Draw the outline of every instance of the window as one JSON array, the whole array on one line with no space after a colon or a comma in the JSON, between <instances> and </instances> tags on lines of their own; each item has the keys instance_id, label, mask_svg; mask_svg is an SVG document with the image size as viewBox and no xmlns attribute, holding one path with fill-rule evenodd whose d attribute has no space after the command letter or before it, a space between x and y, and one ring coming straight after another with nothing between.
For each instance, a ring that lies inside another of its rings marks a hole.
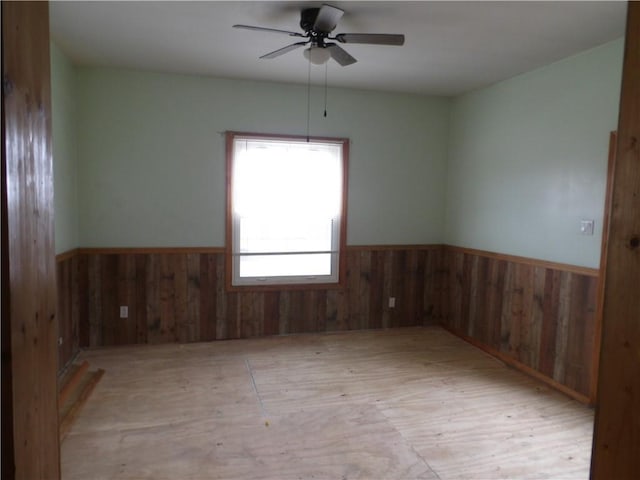
<instances>
[{"instance_id":1,"label":"window","mask_svg":"<svg viewBox=\"0 0 640 480\"><path fill-rule=\"evenodd\" d=\"M232 287L237 286L315 284L336 284L340 282L342 253L345 242L346 182L348 141L344 139L312 139L233 133L227 133L227 184L228 188L227 251L227 281Z\"/></svg>"}]
</instances>

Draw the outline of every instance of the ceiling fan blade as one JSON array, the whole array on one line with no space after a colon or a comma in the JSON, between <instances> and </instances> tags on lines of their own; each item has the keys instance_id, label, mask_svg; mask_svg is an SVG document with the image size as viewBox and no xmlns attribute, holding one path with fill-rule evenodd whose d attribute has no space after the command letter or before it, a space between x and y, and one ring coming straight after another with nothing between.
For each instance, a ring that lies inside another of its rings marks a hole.
<instances>
[{"instance_id":1,"label":"ceiling fan blade","mask_svg":"<svg viewBox=\"0 0 640 480\"><path fill-rule=\"evenodd\" d=\"M357 62L358 61L347 52L338 45L333 43L328 43L325 47L330 53L332 58L342 66L347 66Z\"/></svg>"},{"instance_id":2,"label":"ceiling fan blade","mask_svg":"<svg viewBox=\"0 0 640 480\"><path fill-rule=\"evenodd\" d=\"M272 59L287 53L307 44L310 42L298 42L284 47L259 57L261 59Z\"/></svg>"},{"instance_id":3,"label":"ceiling fan blade","mask_svg":"<svg viewBox=\"0 0 640 480\"><path fill-rule=\"evenodd\" d=\"M335 39L342 43L363 44L391 45L395 45L399 46L404 44L405 38L403 34L365 34L367 33L359 34L342 33L335 36Z\"/></svg>"},{"instance_id":4,"label":"ceiling fan blade","mask_svg":"<svg viewBox=\"0 0 640 480\"><path fill-rule=\"evenodd\" d=\"M338 8L325 4L319 9L313 28L314 32L326 33L331 32L336 26L338 22L345 12Z\"/></svg>"},{"instance_id":5,"label":"ceiling fan blade","mask_svg":"<svg viewBox=\"0 0 640 480\"><path fill-rule=\"evenodd\" d=\"M289 31L277 29L262 27L246 25L237 24L232 27L237 28L250 30L261 31L276 33L282 33L286 34L290 36L304 37L305 35L298 32Z\"/></svg>"}]
</instances>

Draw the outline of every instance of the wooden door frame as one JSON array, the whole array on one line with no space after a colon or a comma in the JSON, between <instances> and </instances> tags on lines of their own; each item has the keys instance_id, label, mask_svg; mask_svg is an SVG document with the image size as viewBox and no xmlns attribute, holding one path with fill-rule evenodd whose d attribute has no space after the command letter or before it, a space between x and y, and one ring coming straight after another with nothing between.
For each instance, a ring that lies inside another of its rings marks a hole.
<instances>
[{"instance_id":1,"label":"wooden door frame","mask_svg":"<svg viewBox=\"0 0 640 480\"><path fill-rule=\"evenodd\" d=\"M607 173L603 219L600 261L596 305L595 329L594 334L594 349L592 359L591 376L589 400L590 405L595 405L597 397L597 392L603 317L604 303L605 282L607 263L607 251L609 240L609 231L613 189L613 183L615 172L615 163L617 136L617 131L611 131L609 137L609 143Z\"/></svg>"},{"instance_id":2,"label":"wooden door frame","mask_svg":"<svg viewBox=\"0 0 640 480\"><path fill-rule=\"evenodd\" d=\"M625 44L619 114L606 255L604 295L597 397L590 474L592 480L627 479L640 479L640 375L640 296L637 289L640 284L640 22L640 2L628 2Z\"/></svg>"},{"instance_id":3,"label":"wooden door frame","mask_svg":"<svg viewBox=\"0 0 640 480\"><path fill-rule=\"evenodd\" d=\"M57 382L57 358L56 277L55 273L53 171L52 166L49 7L47 1L3 1L1 5L2 15L2 231L2 479L54 480L60 478L60 461Z\"/></svg>"}]
</instances>

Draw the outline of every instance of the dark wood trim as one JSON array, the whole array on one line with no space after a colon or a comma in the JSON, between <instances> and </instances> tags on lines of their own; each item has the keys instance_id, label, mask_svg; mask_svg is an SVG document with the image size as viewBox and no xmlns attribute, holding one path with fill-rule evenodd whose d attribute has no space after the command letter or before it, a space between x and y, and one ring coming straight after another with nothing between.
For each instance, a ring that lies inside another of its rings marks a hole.
<instances>
[{"instance_id":1,"label":"dark wood trim","mask_svg":"<svg viewBox=\"0 0 640 480\"><path fill-rule=\"evenodd\" d=\"M233 144L235 136L235 132L227 132L225 138L225 153L226 167L225 176L226 182L225 186L226 196L225 238L225 285L228 291L232 286L232 265L233 261L232 254L232 224L233 220L232 205L232 190L231 186L233 175Z\"/></svg>"},{"instance_id":2,"label":"dark wood trim","mask_svg":"<svg viewBox=\"0 0 640 480\"><path fill-rule=\"evenodd\" d=\"M206 247L201 247L80 247L62 252L56 255L56 261L61 262L79 255L90 254L163 254L204 253L218 254L227 252L226 247L220 246L221 247L214 246ZM356 250L359 251L379 251L402 250L437 250L447 247L442 244L407 244L381 245L346 245L346 251Z\"/></svg>"},{"instance_id":3,"label":"dark wood trim","mask_svg":"<svg viewBox=\"0 0 640 480\"><path fill-rule=\"evenodd\" d=\"M262 292L266 293L269 292L292 291L296 292L301 291L335 290L342 290L346 287L339 283L312 283L308 284L282 284L260 285L241 285L243 286L226 285L225 288L227 292L233 292L237 293L244 292L248 293L255 292L257 293Z\"/></svg>"},{"instance_id":4,"label":"dark wood trim","mask_svg":"<svg viewBox=\"0 0 640 480\"><path fill-rule=\"evenodd\" d=\"M84 374L88 371L89 365L88 361L85 360L74 372L62 387L60 391L58 396L58 400L59 406L63 406L73 391L77 386L81 379Z\"/></svg>"},{"instance_id":5,"label":"dark wood trim","mask_svg":"<svg viewBox=\"0 0 640 480\"><path fill-rule=\"evenodd\" d=\"M7 169L5 122L5 86L3 82L2 91L2 106L1 125L2 157L1 172L1 243L1 283L2 287L1 304L1 315L0 319L1 325L1 406L1 467L2 479L11 480L15 478L13 409L13 398L11 322L10 298L11 294L10 284L8 218L6 173ZM7 2L1 2L2 18L5 18L5 9ZM2 37L4 43L4 33ZM4 26L3 30L8 27Z\"/></svg>"},{"instance_id":6,"label":"dark wood trim","mask_svg":"<svg viewBox=\"0 0 640 480\"><path fill-rule=\"evenodd\" d=\"M338 143L349 144L350 142L349 138L339 137L329 137L317 136L295 135L262 133L249 132L228 131L224 132L228 141L229 138L233 139L237 137L257 138L267 140L291 140L320 142L331 143Z\"/></svg>"},{"instance_id":7,"label":"dark wood trim","mask_svg":"<svg viewBox=\"0 0 640 480\"><path fill-rule=\"evenodd\" d=\"M346 247L347 241L347 224L348 202L348 183L349 161L349 146L350 144L348 139L334 139L334 141L342 141L342 206L340 224L340 229L339 250L340 248L339 259L338 286L342 288L345 286L347 274L347 251Z\"/></svg>"},{"instance_id":8,"label":"dark wood trim","mask_svg":"<svg viewBox=\"0 0 640 480\"><path fill-rule=\"evenodd\" d=\"M505 261L558 270L584 275L596 277L599 275L599 269L592 268L573 265L519 256L486 251L463 247L446 245L444 249L485 257L492 258Z\"/></svg>"},{"instance_id":9,"label":"dark wood trim","mask_svg":"<svg viewBox=\"0 0 640 480\"><path fill-rule=\"evenodd\" d=\"M67 435L76 417L84 406L93 391L105 372L102 368L94 372L89 372L90 379L82 386L82 390L74 401L73 405L69 409L60 421L59 432L59 440L61 444Z\"/></svg>"},{"instance_id":10,"label":"dark wood trim","mask_svg":"<svg viewBox=\"0 0 640 480\"><path fill-rule=\"evenodd\" d=\"M615 172L615 161L617 137L617 132L610 132L607 173L603 222L600 263L597 294L596 313L596 320L594 334L594 353L592 357L592 380L590 390L590 403L595 404L597 395L598 375L601 343L602 321L604 305L605 278L610 219L612 200L613 184L613 180Z\"/></svg>"},{"instance_id":11,"label":"dark wood trim","mask_svg":"<svg viewBox=\"0 0 640 480\"><path fill-rule=\"evenodd\" d=\"M399 244L395 244L393 245L347 245L347 250L368 251L383 251L406 250L437 250L445 248L445 245L441 244L405 244L407 245Z\"/></svg>"},{"instance_id":12,"label":"dark wood trim","mask_svg":"<svg viewBox=\"0 0 640 480\"><path fill-rule=\"evenodd\" d=\"M12 453L3 446L2 478L35 479L60 479L60 455L58 433L57 354L56 269L54 243L54 210L51 135L51 98L49 8L48 2L2 2L2 125L3 199L3 228L7 241L3 243L3 332L3 397L5 401L5 363L9 362L12 401L6 412L2 404L3 445L7 434L12 436ZM4 339L12 344L10 350L5 350ZM6 427L13 429L6 434Z\"/></svg>"},{"instance_id":13,"label":"dark wood trim","mask_svg":"<svg viewBox=\"0 0 640 480\"><path fill-rule=\"evenodd\" d=\"M544 383L554 389L586 405L591 405L590 398L579 393L552 379L536 370L493 348L471 337L470 337L455 329L443 324L442 327L451 333L474 346L482 350L506 364Z\"/></svg>"},{"instance_id":14,"label":"dark wood trim","mask_svg":"<svg viewBox=\"0 0 640 480\"><path fill-rule=\"evenodd\" d=\"M56 262L62 262L72 258L78 255L80 250L81 249L75 248L70 250L56 254Z\"/></svg>"},{"instance_id":15,"label":"dark wood trim","mask_svg":"<svg viewBox=\"0 0 640 480\"><path fill-rule=\"evenodd\" d=\"M626 34L612 198L607 250L601 348L591 470L591 479L598 480L640 478L640 230L640 2L628 2Z\"/></svg>"},{"instance_id":16,"label":"dark wood trim","mask_svg":"<svg viewBox=\"0 0 640 480\"><path fill-rule=\"evenodd\" d=\"M75 250L67 253L75 252L75 255L105 255L112 254L116 255L137 254L205 254L209 253L211 254L224 253L224 247L97 247L95 248L79 248ZM75 256L70 254L70 257ZM55 258L59 261L58 257Z\"/></svg>"}]
</instances>

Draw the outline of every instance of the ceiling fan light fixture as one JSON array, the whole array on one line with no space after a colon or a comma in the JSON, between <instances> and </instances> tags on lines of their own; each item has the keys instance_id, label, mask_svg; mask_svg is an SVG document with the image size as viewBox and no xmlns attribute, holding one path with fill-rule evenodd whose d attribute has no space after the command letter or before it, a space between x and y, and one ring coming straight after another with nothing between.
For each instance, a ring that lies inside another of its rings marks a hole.
<instances>
[{"instance_id":1,"label":"ceiling fan light fixture","mask_svg":"<svg viewBox=\"0 0 640 480\"><path fill-rule=\"evenodd\" d=\"M316 65L322 65L326 63L331 57L331 53L326 49L321 47L311 46L303 51L304 57L312 63Z\"/></svg>"}]
</instances>

